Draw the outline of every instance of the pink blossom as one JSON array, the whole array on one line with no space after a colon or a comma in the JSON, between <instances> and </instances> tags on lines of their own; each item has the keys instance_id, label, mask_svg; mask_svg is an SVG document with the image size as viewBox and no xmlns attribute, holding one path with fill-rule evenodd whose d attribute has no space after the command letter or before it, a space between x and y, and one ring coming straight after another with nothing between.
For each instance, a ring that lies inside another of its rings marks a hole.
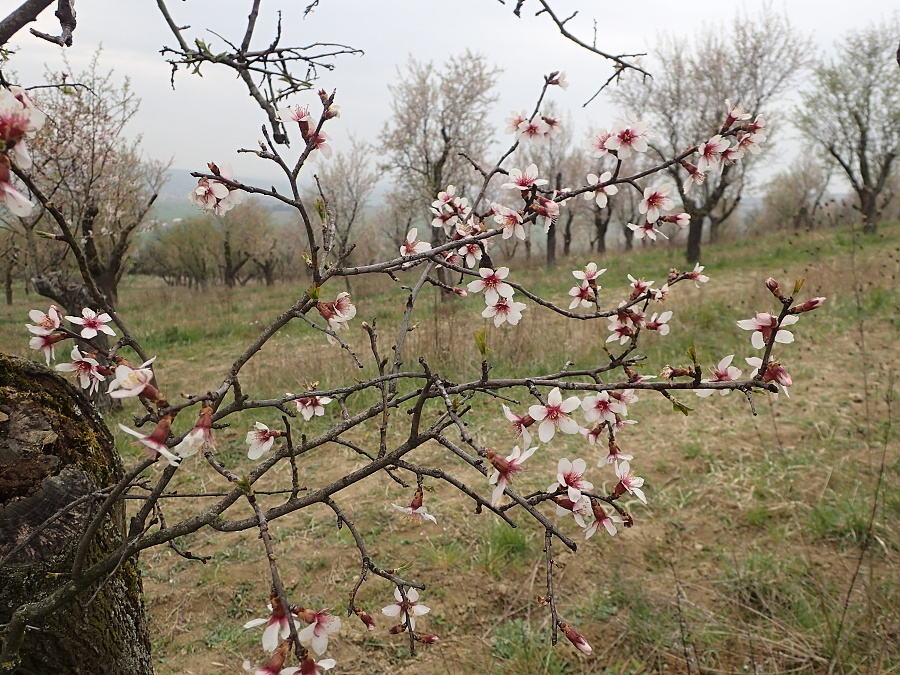
<instances>
[{"instance_id":1,"label":"pink blossom","mask_svg":"<svg viewBox=\"0 0 900 675\"><path fill-rule=\"evenodd\" d=\"M458 254L465 257L466 266L472 270L483 257L483 252L478 242L471 242L458 249ZM453 261L449 259L446 261L452 263ZM485 247L488 243L484 242Z\"/></svg>"},{"instance_id":2,"label":"pink blossom","mask_svg":"<svg viewBox=\"0 0 900 675\"><path fill-rule=\"evenodd\" d=\"M93 358L87 356L83 356L76 345L72 350L71 355L72 363L59 363L54 369L63 372L75 372L78 376L81 388L87 390L91 393L98 391L99 383L105 379L103 375L98 372L99 363Z\"/></svg>"},{"instance_id":3,"label":"pink blossom","mask_svg":"<svg viewBox=\"0 0 900 675\"><path fill-rule=\"evenodd\" d=\"M754 348L762 350L771 339L773 332L775 333L774 342L784 344L788 344L794 342L794 336L790 331L782 330L781 327L794 324L800 319L795 315L785 316L779 325L777 316L767 313L757 313L755 318L738 321L737 325L743 329L754 331L751 337L751 343Z\"/></svg>"},{"instance_id":4,"label":"pink blossom","mask_svg":"<svg viewBox=\"0 0 900 675\"><path fill-rule=\"evenodd\" d=\"M154 430L150 435L146 435L121 424L118 425L121 430L134 436L147 448L148 454L151 458L156 458L161 455L165 458L170 466L178 466L181 460L181 458L171 452L165 442L169 435L171 424L173 417L170 415L166 415L160 421Z\"/></svg>"},{"instance_id":5,"label":"pink blossom","mask_svg":"<svg viewBox=\"0 0 900 675\"><path fill-rule=\"evenodd\" d=\"M747 123L743 125L743 130L747 131L748 133L760 136L759 140L756 142L762 142L766 140L766 120L760 115L751 123Z\"/></svg>"},{"instance_id":6,"label":"pink blossom","mask_svg":"<svg viewBox=\"0 0 900 675\"><path fill-rule=\"evenodd\" d=\"M39 350L43 351L48 367L55 356L55 344L67 338L66 334L54 333L47 335L36 335L29 340L29 347L34 350Z\"/></svg>"},{"instance_id":7,"label":"pink blossom","mask_svg":"<svg viewBox=\"0 0 900 675\"><path fill-rule=\"evenodd\" d=\"M406 600L404 600L399 588L396 588L394 593L397 603L386 606L382 610L383 614L390 617L398 617L401 623L408 623L410 630L415 631L415 618L426 614L430 612L430 608L417 602L420 596L416 589L410 588L406 590Z\"/></svg>"},{"instance_id":8,"label":"pink blossom","mask_svg":"<svg viewBox=\"0 0 900 675\"><path fill-rule=\"evenodd\" d=\"M266 626L262 638L263 649L269 652L274 652L282 641L287 639L290 635L289 619L286 612L277 595L273 594L269 608L271 613L268 617L252 619L244 624L245 629L254 628L262 625Z\"/></svg>"},{"instance_id":9,"label":"pink blossom","mask_svg":"<svg viewBox=\"0 0 900 675\"><path fill-rule=\"evenodd\" d=\"M709 139L706 143L699 145L700 157L697 164L698 171L703 172L714 170L721 172L722 165L721 154L729 147L730 143L728 139L718 134Z\"/></svg>"},{"instance_id":10,"label":"pink blossom","mask_svg":"<svg viewBox=\"0 0 900 675\"><path fill-rule=\"evenodd\" d=\"M487 458L495 469L489 479L489 484L496 485L492 493L491 505L497 505L505 489L518 473L524 471L523 463L536 451L536 447L529 448L523 453L516 445L511 454L505 458L495 453L489 449L487 453Z\"/></svg>"},{"instance_id":11,"label":"pink blossom","mask_svg":"<svg viewBox=\"0 0 900 675\"><path fill-rule=\"evenodd\" d=\"M672 311L666 311L659 314L655 313L651 317L650 321L645 323L645 328L649 330L655 330L661 335L666 335L670 332L670 327L667 322L672 318Z\"/></svg>"},{"instance_id":12,"label":"pink blossom","mask_svg":"<svg viewBox=\"0 0 900 675\"><path fill-rule=\"evenodd\" d=\"M658 235L668 240L668 237L660 231L656 229L656 223L654 222L645 221L642 225L637 225L629 222L626 226L634 232L634 236L638 239L642 239L646 238L655 241Z\"/></svg>"},{"instance_id":13,"label":"pink blossom","mask_svg":"<svg viewBox=\"0 0 900 675\"><path fill-rule=\"evenodd\" d=\"M517 129L517 134L520 138L530 140L539 145L544 143L547 139L551 127L542 119L536 119L530 120L526 120L520 123Z\"/></svg>"},{"instance_id":14,"label":"pink blossom","mask_svg":"<svg viewBox=\"0 0 900 675\"><path fill-rule=\"evenodd\" d=\"M563 516L571 514L579 527L585 528L585 518L590 515L590 498L585 495L580 495L579 499L573 501L569 498L559 497L552 498L556 505L556 516Z\"/></svg>"},{"instance_id":15,"label":"pink blossom","mask_svg":"<svg viewBox=\"0 0 900 675\"><path fill-rule=\"evenodd\" d=\"M517 114L513 112L510 117L505 120L507 125L506 129L506 133L517 133L520 125L528 122L528 117L527 113L523 111L522 113Z\"/></svg>"},{"instance_id":16,"label":"pink blossom","mask_svg":"<svg viewBox=\"0 0 900 675\"><path fill-rule=\"evenodd\" d=\"M615 536L617 532L616 524L620 524L624 522L622 518L616 514L609 516L599 504L597 500L591 500L592 508L594 519L593 523L585 529L585 539L591 538L600 526L604 527L610 536Z\"/></svg>"},{"instance_id":17,"label":"pink blossom","mask_svg":"<svg viewBox=\"0 0 900 675\"><path fill-rule=\"evenodd\" d=\"M663 302L666 300L669 290L668 282L661 287L656 289L651 289L650 292L652 299L657 302Z\"/></svg>"},{"instance_id":18,"label":"pink blossom","mask_svg":"<svg viewBox=\"0 0 900 675\"><path fill-rule=\"evenodd\" d=\"M700 382L711 382L734 381L738 379L741 375L742 371L736 367L731 365L734 355L727 356L720 360L716 367L712 370L713 378L703 379ZM702 397L709 397L716 391L712 389L704 389L702 390L695 390L696 395ZM730 393L731 389L719 389L719 394L724 396Z\"/></svg>"},{"instance_id":19,"label":"pink blossom","mask_svg":"<svg viewBox=\"0 0 900 675\"><path fill-rule=\"evenodd\" d=\"M189 457L194 455L201 450L209 450L216 453L216 448L212 434L212 421L213 409L204 401L202 405L200 414L194 428L189 432L179 444L172 448L173 452L183 458Z\"/></svg>"},{"instance_id":20,"label":"pink blossom","mask_svg":"<svg viewBox=\"0 0 900 675\"><path fill-rule=\"evenodd\" d=\"M439 192L436 200L432 203L432 207L436 209L441 209L452 202L455 194L455 185L448 185L445 191Z\"/></svg>"},{"instance_id":21,"label":"pink blossom","mask_svg":"<svg viewBox=\"0 0 900 675\"><path fill-rule=\"evenodd\" d=\"M613 496L617 498L622 496L626 492L633 494L645 504L647 503L646 497L640 488L644 485L644 479L634 475L627 460L618 464L615 469L619 482L614 491Z\"/></svg>"},{"instance_id":22,"label":"pink blossom","mask_svg":"<svg viewBox=\"0 0 900 675\"><path fill-rule=\"evenodd\" d=\"M595 282L598 277L606 272L606 268L598 270L597 264L589 262L582 271L573 271L572 273L575 278L587 281L588 283Z\"/></svg>"},{"instance_id":23,"label":"pink blossom","mask_svg":"<svg viewBox=\"0 0 900 675\"><path fill-rule=\"evenodd\" d=\"M643 278L636 279L631 275L629 273L628 278L631 282L632 291L631 295L631 299L636 299L648 291L655 281L646 282Z\"/></svg>"},{"instance_id":24,"label":"pink blossom","mask_svg":"<svg viewBox=\"0 0 900 675\"><path fill-rule=\"evenodd\" d=\"M681 162L682 167L686 169L688 176L684 181L682 187L684 192L687 193L691 187L703 184L706 178L706 173L699 170L696 166L691 163L686 161Z\"/></svg>"},{"instance_id":25,"label":"pink blossom","mask_svg":"<svg viewBox=\"0 0 900 675\"><path fill-rule=\"evenodd\" d=\"M230 187L224 183L214 179L200 178L196 189L189 194L189 200L197 207L221 216L243 201L243 194L240 190ZM209 163L210 173L230 181L234 179L230 164L225 163L220 167L213 163Z\"/></svg>"},{"instance_id":26,"label":"pink blossom","mask_svg":"<svg viewBox=\"0 0 900 675\"><path fill-rule=\"evenodd\" d=\"M596 185L592 192L585 192L583 195L584 199L589 201L596 200L597 205L602 208L607 206L608 200L608 195L612 195L617 194L618 190L617 186L613 184L603 186L602 184L612 180L612 172L605 172L598 177L596 174L591 173L586 176L588 186Z\"/></svg>"},{"instance_id":27,"label":"pink blossom","mask_svg":"<svg viewBox=\"0 0 900 675\"><path fill-rule=\"evenodd\" d=\"M8 89L0 89L0 141L5 151L10 153L17 165L24 169L31 168L32 162L26 144L26 138L33 138L46 122L46 115L35 107L23 90L17 87L17 94Z\"/></svg>"},{"instance_id":28,"label":"pink blossom","mask_svg":"<svg viewBox=\"0 0 900 675\"><path fill-rule=\"evenodd\" d=\"M620 345L624 345L630 339L635 335L633 324L629 321L623 321L619 316L609 317L610 323L607 329L612 332L605 342L612 342L618 340Z\"/></svg>"},{"instance_id":29,"label":"pink blossom","mask_svg":"<svg viewBox=\"0 0 900 675\"><path fill-rule=\"evenodd\" d=\"M666 196L671 192L672 186L667 184L653 187L648 187L644 189L643 199L639 204L639 212L646 215L647 221L654 223L659 219L660 211L667 211L672 209L674 205L673 201Z\"/></svg>"},{"instance_id":30,"label":"pink blossom","mask_svg":"<svg viewBox=\"0 0 900 675\"><path fill-rule=\"evenodd\" d=\"M568 309L574 309L580 305L586 308L590 308L596 297L588 281L583 281L581 285L573 287L568 294L573 297Z\"/></svg>"},{"instance_id":31,"label":"pink blossom","mask_svg":"<svg viewBox=\"0 0 900 675\"><path fill-rule=\"evenodd\" d=\"M536 421L540 422L538 433L541 442L546 443L553 438L557 429L563 433L574 434L579 432L580 426L568 414L577 409L581 404L580 399L576 396L569 397L564 401L559 387L554 387L548 395L546 405L533 405L529 407L529 415Z\"/></svg>"},{"instance_id":32,"label":"pink blossom","mask_svg":"<svg viewBox=\"0 0 900 675\"><path fill-rule=\"evenodd\" d=\"M400 248L400 253L402 257L411 256L426 252L432 248L427 242L417 240L417 228L412 228L409 231L403 244Z\"/></svg>"},{"instance_id":33,"label":"pink blossom","mask_svg":"<svg viewBox=\"0 0 900 675\"><path fill-rule=\"evenodd\" d=\"M602 435L605 428L605 424L599 425L590 428L582 428L580 431L587 439L590 445L595 445L600 442L599 440Z\"/></svg>"},{"instance_id":34,"label":"pink blossom","mask_svg":"<svg viewBox=\"0 0 900 675\"><path fill-rule=\"evenodd\" d=\"M296 614L299 619L309 624L297 634L299 639L302 643L309 643L313 651L318 655L323 654L327 648L330 634L335 633L340 630L342 623L341 618L332 615L324 609L318 612L303 608L296 608Z\"/></svg>"},{"instance_id":35,"label":"pink blossom","mask_svg":"<svg viewBox=\"0 0 900 675\"><path fill-rule=\"evenodd\" d=\"M500 187L526 191L539 186L545 185L549 182L545 179L538 178L538 167L534 164L530 164L523 173L520 169L512 169L509 174L510 182L504 184Z\"/></svg>"},{"instance_id":36,"label":"pink blossom","mask_svg":"<svg viewBox=\"0 0 900 675\"><path fill-rule=\"evenodd\" d=\"M606 141L610 138L610 134L605 128L601 128L596 131L591 133L586 143L587 150L590 150L595 158L600 158L609 153L606 146Z\"/></svg>"},{"instance_id":37,"label":"pink blossom","mask_svg":"<svg viewBox=\"0 0 900 675\"><path fill-rule=\"evenodd\" d=\"M98 314L88 308L82 309L82 317L66 316L66 320L83 327L80 334L82 338L90 339L96 336L100 331L115 337L115 332L107 324L112 320L108 313Z\"/></svg>"},{"instance_id":38,"label":"pink blossom","mask_svg":"<svg viewBox=\"0 0 900 675\"><path fill-rule=\"evenodd\" d=\"M282 436L282 432L277 430L271 430L265 425L259 422L255 422L254 429L247 433L246 441L249 445L248 454L248 458L252 460L256 460L271 449L276 438Z\"/></svg>"},{"instance_id":39,"label":"pink blossom","mask_svg":"<svg viewBox=\"0 0 900 675\"><path fill-rule=\"evenodd\" d=\"M520 416L512 412L508 406L504 405L502 407L506 418L511 422L517 438L521 436L524 445L527 447L531 445L532 439L531 435L527 428L536 422L530 415Z\"/></svg>"},{"instance_id":40,"label":"pink blossom","mask_svg":"<svg viewBox=\"0 0 900 675\"><path fill-rule=\"evenodd\" d=\"M436 519L433 515L429 514L427 508L423 504L423 493L421 489L417 489L413 499L409 506L402 506L392 503L391 506L398 510L410 519L421 523L427 520L436 523Z\"/></svg>"},{"instance_id":41,"label":"pink blossom","mask_svg":"<svg viewBox=\"0 0 900 675\"><path fill-rule=\"evenodd\" d=\"M726 132L736 121L744 121L750 119L751 114L747 113L741 108L732 104L730 100L726 99L725 105L727 113L726 119L723 125L723 128Z\"/></svg>"},{"instance_id":42,"label":"pink blossom","mask_svg":"<svg viewBox=\"0 0 900 675\"><path fill-rule=\"evenodd\" d=\"M110 383L107 392L113 398L126 398L140 396L152 401L158 400L160 395L158 390L151 384L154 377L152 369L148 367L154 362L154 357L135 369L124 363L120 363L115 369L114 378Z\"/></svg>"},{"instance_id":43,"label":"pink blossom","mask_svg":"<svg viewBox=\"0 0 900 675\"><path fill-rule=\"evenodd\" d=\"M743 134L738 136L737 148L743 152L749 152L754 155L758 154L762 151L759 143L763 142L766 138L764 134Z\"/></svg>"},{"instance_id":44,"label":"pink blossom","mask_svg":"<svg viewBox=\"0 0 900 675\"><path fill-rule=\"evenodd\" d=\"M562 133L562 121L558 118L544 115L541 118L547 126L546 137L549 139L555 137Z\"/></svg>"},{"instance_id":45,"label":"pink blossom","mask_svg":"<svg viewBox=\"0 0 900 675\"><path fill-rule=\"evenodd\" d=\"M509 273L509 267L500 267L495 271L489 268L479 268L480 279L470 282L467 286L468 291L473 293L484 292L485 302L489 305L495 304L500 297L508 299L512 298L514 294L514 288L504 281Z\"/></svg>"},{"instance_id":46,"label":"pink blossom","mask_svg":"<svg viewBox=\"0 0 900 675\"><path fill-rule=\"evenodd\" d=\"M763 382L769 382L774 381L781 386L786 396L790 398L787 388L792 385L792 379L790 375L779 362L770 360L767 364L766 371L762 378ZM762 365L762 360L758 357L748 357L744 360L755 369L750 374L750 379L756 379L759 371Z\"/></svg>"},{"instance_id":47,"label":"pink blossom","mask_svg":"<svg viewBox=\"0 0 900 675\"><path fill-rule=\"evenodd\" d=\"M551 199L548 199L538 194L534 202L531 207L538 215L544 219L544 226L545 232L549 232L550 227L559 215L560 211L559 204Z\"/></svg>"},{"instance_id":48,"label":"pink blossom","mask_svg":"<svg viewBox=\"0 0 900 675\"><path fill-rule=\"evenodd\" d=\"M492 318L495 326L498 327L506 322L512 325L517 325L522 317L522 312L527 306L526 304L508 299L501 296L492 304L487 306L481 315L486 318Z\"/></svg>"},{"instance_id":49,"label":"pink blossom","mask_svg":"<svg viewBox=\"0 0 900 675\"><path fill-rule=\"evenodd\" d=\"M689 213L680 213L660 217L660 221L674 223L678 227L683 229L689 225L691 217Z\"/></svg>"},{"instance_id":50,"label":"pink blossom","mask_svg":"<svg viewBox=\"0 0 900 675\"><path fill-rule=\"evenodd\" d=\"M311 122L309 107L297 105L292 107L277 110L277 119L284 123L288 123L292 122L296 123Z\"/></svg>"},{"instance_id":51,"label":"pink blossom","mask_svg":"<svg viewBox=\"0 0 900 675\"><path fill-rule=\"evenodd\" d=\"M588 491L593 488L593 484L583 479L586 468L586 464L585 460L578 458L572 462L565 458L561 458L558 463L558 467L557 480L548 487L547 491L552 493L565 488L568 498L573 502L578 502L582 496L582 491Z\"/></svg>"},{"instance_id":52,"label":"pink blossom","mask_svg":"<svg viewBox=\"0 0 900 675\"><path fill-rule=\"evenodd\" d=\"M350 299L350 294L347 292L340 292L334 302L317 302L316 308L319 313L326 321L330 330L334 332L344 329L350 330L347 323L355 317L356 313L356 307ZM336 340L329 334L327 337L329 344L336 344Z\"/></svg>"},{"instance_id":53,"label":"pink blossom","mask_svg":"<svg viewBox=\"0 0 900 675\"><path fill-rule=\"evenodd\" d=\"M35 205L21 193L12 186L10 182L11 176L8 164L8 158L4 155L0 154L0 203L16 216L23 217L30 216Z\"/></svg>"},{"instance_id":54,"label":"pink blossom","mask_svg":"<svg viewBox=\"0 0 900 675\"><path fill-rule=\"evenodd\" d=\"M629 122L617 121L613 126L610 132L610 136L603 144L608 151L615 151L619 159L627 159L634 152L642 153L648 150L647 139L651 132L647 123L640 119L629 115Z\"/></svg>"},{"instance_id":55,"label":"pink blossom","mask_svg":"<svg viewBox=\"0 0 900 675\"><path fill-rule=\"evenodd\" d=\"M332 668L336 665L335 659L331 658L321 660L317 662L309 656L302 661L299 670L289 669L281 671L280 675L319 675ZM293 671L291 674L286 671Z\"/></svg>"},{"instance_id":56,"label":"pink blossom","mask_svg":"<svg viewBox=\"0 0 900 675\"><path fill-rule=\"evenodd\" d=\"M61 313L56 305L51 305L46 314L37 310L31 310L28 317L38 325L26 325L27 329L33 334L38 335L48 335L60 328L62 317Z\"/></svg>"},{"instance_id":57,"label":"pink blossom","mask_svg":"<svg viewBox=\"0 0 900 675\"><path fill-rule=\"evenodd\" d=\"M331 146L326 143L332 138L323 132L318 133L313 135L308 142L308 147L312 145L312 149L309 154L309 158L312 159L316 156L317 151L321 152L326 159L331 159L333 151Z\"/></svg>"},{"instance_id":58,"label":"pink blossom","mask_svg":"<svg viewBox=\"0 0 900 675\"><path fill-rule=\"evenodd\" d=\"M569 85L565 71L555 71L549 75L547 80L548 84L558 86L563 90L567 90Z\"/></svg>"},{"instance_id":59,"label":"pink blossom","mask_svg":"<svg viewBox=\"0 0 900 675\"><path fill-rule=\"evenodd\" d=\"M602 466L605 464L616 464L622 461L629 461L633 459L633 455L627 454L622 452L621 449L613 439L608 442L608 453L606 457L598 462L598 466ZM615 429L625 423L634 423L634 421L624 419L617 417L616 421L613 426Z\"/></svg>"},{"instance_id":60,"label":"pink blossom","mask_svg":"<svg viewBox=\"0 0 900 675\"><path fill-rule=\"evenodd\" d=\"M334 399L326 396L311 396L309 397L302 397L294 401L298 411L306 421L310 421L313 416L324 416L324 407Z\"/></svg>"},{"instance_id":61,"label":"pink blossom","mask_svg":"<svg viewBox=\"0 0 900 675\"><path fill-rule=\"evenodd\" d=\"M615 418L616 414L627 415L627 409L625 405L619 401L610 397L609 392L605 391L601 391L594 395L586 397L581 403L581 406L585 412L585 419L589 423L615 422Z\"/></svg>"},{"instance_id":62,"label":"pink blossom","mask_svg":"<svg viewBox=\"0 0 900 675\"><path fill-rule=\"evenodd\" d=\"M524 241L526 236L521 213L513 209L497 204L491 205L495 213L494 220L503 227L502 238L507 239L514 235Z\"/></svg>"}]
</instances>

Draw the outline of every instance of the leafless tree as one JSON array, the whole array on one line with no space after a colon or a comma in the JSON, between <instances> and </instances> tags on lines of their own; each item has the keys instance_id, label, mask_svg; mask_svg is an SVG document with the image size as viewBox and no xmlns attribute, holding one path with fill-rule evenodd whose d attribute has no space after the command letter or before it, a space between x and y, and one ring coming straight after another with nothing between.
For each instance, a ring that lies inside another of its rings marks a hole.
<instances>
[{"instance_id":1,"label":"leafless tree","mask_svg":"<svg viewBox=\"0 0 900 675\"><path fill-rule=\"evenodd\" d=\"M858 198L858 209L862 216L864 233L875 233L884 202L884 193L900 148L900 74L895 57L900 22L896 19L886 24L850 32L837 47L834 57L820 62L815 69L811 88L803 92L801 106L798 112L799 126L809 141L840 167Z\"/></svg>"},{"instance_id":2,"label":"leafless tree","mask_svg":"<svg viewBox=\"0 0 900 675\"><path fill-rule=\"evenodd\" d=\"M774 12L769 4L751 16L738 14L728 29L709 27L699 34L687 37L662 39L654 53L654 78L648 81L632 76L623 78L622 85L611 91L612 98L623 107L645 117L658 135L651 144L658 157L678 153L690 144L692 138L708 138L718 133L725 97L755 117L786 90L809 61L811 42L784 17ZM711 237L716 238L720 224L730 216L738 205L757 156L749 155L742 162L726 165L720 173L710 171L704 183L686 192L683 185L688 173L680 163L674 163L666 169L685 210L691 217L686 254L689 262L699 262L704 225L709 221Z\"/></svg>"}]
</instances>

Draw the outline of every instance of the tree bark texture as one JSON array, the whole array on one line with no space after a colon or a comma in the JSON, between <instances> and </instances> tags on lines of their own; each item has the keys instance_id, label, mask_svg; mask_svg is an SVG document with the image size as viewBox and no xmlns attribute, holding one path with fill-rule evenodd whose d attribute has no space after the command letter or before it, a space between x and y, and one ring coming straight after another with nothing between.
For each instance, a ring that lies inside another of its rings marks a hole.
<instances>
[{"instance_id":1,"label":"tree bark texture","mask_svg":"<svg viewBox=\"0 0 900 675\"><path fill-rule=\"evenodd\" d=\"M111 434L82 394L54 373L37 363L0 354L0 562L0 625L5 627L20 606L41 601L69 581L69 573L83 531L98 507L98 500L88 499L66 508L78 499L117 482L123 475L122 465ZM106 579L83 590L62 606L53 609L37 622L29 621L22 648L11 662L0 663L0 672L27 675L153 675L149 641L143 605L142 583L135 559L125 561ZM122 542L125 531L125 508L119 501L102 524L87 552L86 567L109 554ZM5 628L0 634L0 644L7 639Z\"/></svg>"}]
</instances>

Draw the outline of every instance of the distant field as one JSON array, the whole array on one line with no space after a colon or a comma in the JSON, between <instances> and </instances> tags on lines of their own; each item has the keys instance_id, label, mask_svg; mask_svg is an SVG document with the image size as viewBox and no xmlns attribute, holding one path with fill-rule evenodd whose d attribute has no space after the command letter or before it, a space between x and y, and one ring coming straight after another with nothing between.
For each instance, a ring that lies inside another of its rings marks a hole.
<instances>
[{"instance_id":1,"label":"distant field","mask_svg":"<svg viewBox=\"0 0 900 675\"><path fill-rule=\"evenodd\" d=\"M559 552L560 611L595 647L586 658L567 643L549 647L548 615L534 601L543 591L543 534L525 522L511 530L440 484L426 499L439 524L421 526L396 517L389 504L411 498L386 476L378 476L338 497L368 539L380 566L408 565L407 574L428 584L421 599L433 609L420 626L442 640L409 659L403 637L386 634L387 620L373 634L349 618L328 653L339 662L333 673L390 674L786 673L887 673L900 671L900 469L898 403L888 404L900 357L900 226L891 224L869 239L847 230L769 235L705 248L707 285L679 284L666 304L674 313L670 335L645 340L646 374L689 362L685 351L694 344L706 368L732 352L739 368L754 351L735 321L774 307L763 280L771 274L789 289L795 279L804 278L803 297L827 295L828 303L793 326L797 341L777 351L795 379L790 398L756 399L757 418L741 395L680 398L695 411L686 417L649 392L629 411L640 422L619 437L645 483L649 505L629 504L637 524L614 538L597 535L573 554ZM202 532L178 544L212 560L206 565L188 562L167 549L151 550L142 560L158 675L240 672L243 658L260 661L259 632L242 630L243 622L264 613L269 583L261 547L252 533L236 535ZM216 388L226 366L272 317L304 293L301 285L215 289L198 294L143 278L126 280L121 311L151 354L158 354L157 376L169 398ZM322 507L277 520L272 526L290 598L341 613L360 566L349 536ZM567 322L531 304L519 326L488 330L494 373L549 372L572 360L577 368L602 360L607 322ZM257 399L300 390L310 381L333 386L360 374L347 357L303 323L295 323L266 346L241 383ZM452 380L476 379L481 365L471 334L483 326L481 297L442 302L422 301L407 361L422 353L433 370ZM359 310L347 340L364 361L365 374L375 371L359 321L377 319L385 350L406 296L399 282L353 280L353 296ZM670 267L683 267L681 249L659 247L602 259L601 297L613 305L626 296L627 274L663 281ZM592 468L598 456L577 437L557 438L534 456L520 486L524 492L548 487L559 457L584 456ZM551 270L512 264L512 278L561 303L589 256L574 256ZM18 292L13 305L0 309L0 343L5 351L27 355L27 310L46 303ZM338 445L316 450L301 466L301 481L312 488L355 465L354 453ZM222 461L239 473L249 467L243 438L254 421L276 422L276 414L238 416L218 436ZM483 400L469 421L487 445L506 451L514 445L497 401ZM195 459L186 461L175 482L179 490L218 489L221 478ZM425 446L414 459L456 472L467 483L488 493L485 479L468 467L458 467L439 447ZM393 591L381 579L365 585L359 601L378 620ZM127 437L117 437L127 462L140 454ZM165 516L172 522L189 508L173 498ZM324 419L309 424L313 430L341 413L331 405ZM289 480L290 467L281 467L271 479ZM377 427L355 440L371 445ZM135 407L109 420L129 422ZM322 295L334 295L344 287L337 282ZM194 422L178 418L179 431Z\"/></svg>"}]
</instances>

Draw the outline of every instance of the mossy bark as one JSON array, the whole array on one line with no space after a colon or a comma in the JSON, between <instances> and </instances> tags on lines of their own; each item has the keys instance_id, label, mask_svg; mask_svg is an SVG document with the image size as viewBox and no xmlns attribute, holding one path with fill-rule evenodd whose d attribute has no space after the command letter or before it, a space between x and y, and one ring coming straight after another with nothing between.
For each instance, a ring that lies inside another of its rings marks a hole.
<instances>
[{"instance_id":1,"label":"mossy bark","mask_svg":"<svg viewBox=\"0 0 900 675\"><path fill-rule=\"evenodd\" d=\"M98 507L98 500L81 498L120 480L124 471L111 434L83 395L53 372L36 363L0 354L0 561L6 561L0 569L0 625L6 625L18 607L42 599L70 580L69 572L82 534ZM28 630L16 664L0 663L0 671L16 674L90 675L153 675L143 603L142 583L135 559L124 561L111 576L84 590ZM121 502L111 510L90 545L86 565L106 557L124 540L126 512Z\"/></svg>"}]
</instances>

